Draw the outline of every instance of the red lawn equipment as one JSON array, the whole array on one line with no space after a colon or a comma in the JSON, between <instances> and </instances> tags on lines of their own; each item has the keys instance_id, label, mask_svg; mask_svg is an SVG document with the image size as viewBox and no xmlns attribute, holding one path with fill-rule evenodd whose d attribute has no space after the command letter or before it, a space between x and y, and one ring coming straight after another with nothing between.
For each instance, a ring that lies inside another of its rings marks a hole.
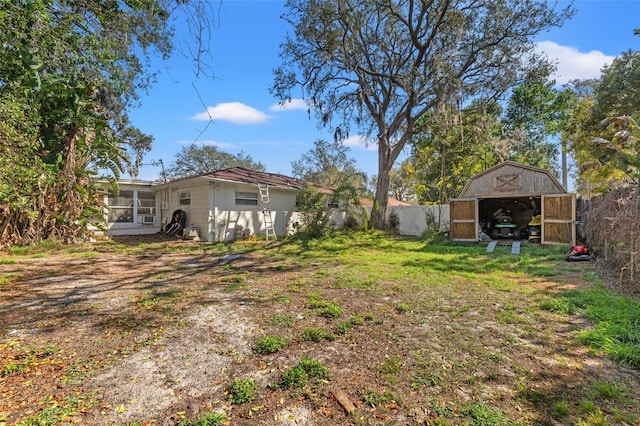
<instances>
[{"instance_id":1,"label":"red lawn equipment","mask_svg":"<svg viewBox=\"0 0 640 426\"><path fill-rule=\"evenodd\" d=\"M569 252L566 258L567 261L590 261L592 254L589 248L585 245L575 245L571 244Z\"/></svg>"}]
</instances>

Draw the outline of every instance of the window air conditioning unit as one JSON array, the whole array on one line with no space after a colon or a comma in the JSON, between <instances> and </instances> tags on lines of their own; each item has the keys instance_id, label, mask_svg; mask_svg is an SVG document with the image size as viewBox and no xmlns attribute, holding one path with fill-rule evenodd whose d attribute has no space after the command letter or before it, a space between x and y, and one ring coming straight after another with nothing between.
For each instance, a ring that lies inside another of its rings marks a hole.
<instances>
[{"instance_id":1,"label":"window air conditioning unit","mask_svg":"<svg viewBox=\"0 0 640 426\"><path fill-rule=\"evenodd\" d=\"M151 215L144 215L146 216L142 216L142 223L145 224L151 224L155 223L155 216Z\"/></svg>"}]
</instances>

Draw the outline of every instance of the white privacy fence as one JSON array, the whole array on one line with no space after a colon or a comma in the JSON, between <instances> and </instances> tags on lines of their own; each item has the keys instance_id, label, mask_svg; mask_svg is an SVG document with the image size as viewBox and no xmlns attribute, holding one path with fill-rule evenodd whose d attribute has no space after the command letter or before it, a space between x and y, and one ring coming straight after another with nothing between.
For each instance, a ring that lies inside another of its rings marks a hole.
<instances>
[{"instance_id":1,"label":"white privacy fence","mask_svg":"<svg viewBox=\"0 0 640 426\"><path fill-rule=\"evenodd\" d=\"M390 223L389 216L395 214L398 222L397 230L400 235L409 236L420 236L428 229L440 229L449 230L450 214L449 205L418 205L416 206L389 206L387 209L387 223ZM346 212L337 209L332 217L332 221L335 228L342 228L345 222L346 216ZM367 209L370 214L371 209L370 207Z\"/></svg>"},{"instance_id":2,"label":"white privacy fence","mask_svg":"<svg viewBox=\"0 0 640 426\"><path fill-rule=\"evenodd\" d=\"M400 235L413 236L418 236L424 233L428 229L449 229L449 205L420 205L416 206L393 206L387 208L387 216L393 212L397 215L398 221L398 232Z\"/></svg>"}]
</instances>

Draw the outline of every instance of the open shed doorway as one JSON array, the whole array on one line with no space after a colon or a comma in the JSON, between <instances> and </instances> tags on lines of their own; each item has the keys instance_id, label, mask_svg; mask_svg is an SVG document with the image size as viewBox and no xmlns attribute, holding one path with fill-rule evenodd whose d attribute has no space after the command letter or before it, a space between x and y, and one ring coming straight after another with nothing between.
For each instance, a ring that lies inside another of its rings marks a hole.
<instances>
[{"instance_id":1,"label":"open shed doorway","mask_svg":"<svg viewBox=\"0 0 640 426\"><path fill-rule=\"evenodd\" d=\"M492 239L514 239L516 240L525 239L535 242L540 242L540 218L542 205L540 196L522 196L524 197L492 198L483 198L478 200L478 217L480 230Z\"/></svg>"}]
</instances>

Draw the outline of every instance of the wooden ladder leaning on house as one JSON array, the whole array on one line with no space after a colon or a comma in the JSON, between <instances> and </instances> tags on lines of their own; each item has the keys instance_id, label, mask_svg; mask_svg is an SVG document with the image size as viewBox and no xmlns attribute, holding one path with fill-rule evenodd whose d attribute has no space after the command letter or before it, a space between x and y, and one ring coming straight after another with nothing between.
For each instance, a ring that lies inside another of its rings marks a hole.
<instances>
[{"instance_id":1,"label":"wooden ladder leaning on house","mask_svg":"<svg viewBox=\"0 0 640 426\"><path fill-rule=\"evenodd\" d=\"M261 204L263 208L263 214L265 226L265 231L266 241L268 242L271 236L274 240L278 240L277 239L273 223L272 214L271 210L268 208L270 203L269 188L267 184L263 185L259 183L257 184L259 191Z\"/></svg>"}]
</instances>

